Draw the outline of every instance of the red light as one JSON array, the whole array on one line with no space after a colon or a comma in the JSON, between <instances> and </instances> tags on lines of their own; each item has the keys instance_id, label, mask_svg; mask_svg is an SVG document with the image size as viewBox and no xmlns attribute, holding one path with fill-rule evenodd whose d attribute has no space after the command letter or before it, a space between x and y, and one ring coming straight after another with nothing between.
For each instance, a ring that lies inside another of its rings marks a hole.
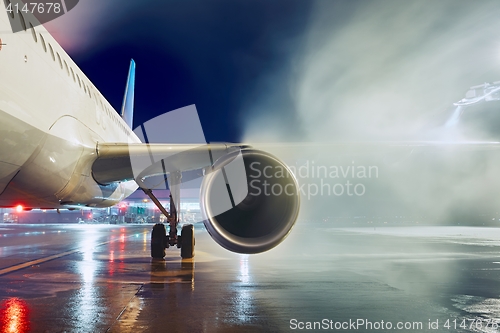
<instances>
[{"instance_id":1,"label":"red light","mask_svg":"<svg viewBox=\"0 0 500 333\"><path fill-rule=\"evenodd\" d=\"M120 203L120 208L126 208L126 204L122 203L121 205Z\"/></svg>"},{"instance_id":2,"label":"red light","mask_svg":"<svg viewBox=\"0 0 500 333\"><path fill-rule=\"evenodd\" d=\"M22 212L24 208L23 207L22 205L18 205L17 207L16 205L16 212L20 213L21 212Z\"/></svg>"},{"instance_id":3,"label":"red light","mask_svg":"<svg viewBox=\"0 0 500 333\"><path fill-rule=\"evenodd\" d=\"M2 333L22 333L30 331L29 314L29 310L27 304L23 301L17 298L12 298L5 301L0 305L0 328Z\"/></svg>"},{"instance_id":4,"label":"red light","mask_svg":"<svg viewBox=\"0 0 500 333\"><path fill-rule=\"evenodd\" d=\"M88 218L91 219L92 218L92 214L88 214Z\"/></svg>"}]
</instances>

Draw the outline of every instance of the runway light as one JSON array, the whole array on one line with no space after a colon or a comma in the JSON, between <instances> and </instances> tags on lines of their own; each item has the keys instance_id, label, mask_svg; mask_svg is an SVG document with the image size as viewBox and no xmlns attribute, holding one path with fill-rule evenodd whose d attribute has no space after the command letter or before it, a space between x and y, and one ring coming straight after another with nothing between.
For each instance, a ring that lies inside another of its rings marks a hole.
<instances>
[{"instance_id":1,"label":"runway light","mask_svg":"<svg viewBox=\"0 0 500 333\"><path fill-rule=\"evenodd\" d=\"M23 211L23 206L22 205L18 205L17 207L16 205L16 212L20 213L21 212Z\"/></svg>"}]
</instances>

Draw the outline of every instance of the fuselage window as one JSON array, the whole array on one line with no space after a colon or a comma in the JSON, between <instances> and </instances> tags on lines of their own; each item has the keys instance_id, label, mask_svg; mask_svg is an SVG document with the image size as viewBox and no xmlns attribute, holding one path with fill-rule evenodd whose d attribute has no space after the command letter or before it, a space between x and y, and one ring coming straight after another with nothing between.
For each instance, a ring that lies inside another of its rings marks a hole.
<instances>
[{"instance_id":1,"label":"fuselage window","mask_svg":"<svg viewBox=\"0 0 500 333\"><path fill-rule=\"evenodd\" d=\"M23 30L26 31L27 29L26 23L24 18L22 14L20 12L19 14L20 20Z\"/></svg>"},{"instance_id":2,"label":"fuselage window","mask_svg":"<svg viewBox=\"0 0 500 333\"><path fill-rule=\"evenodd\" d=\"M47 52L47 49L45 41L42 35L40 33L40 38L43 50L46 52Z\"/></svg>"},{"instance_id":3,"label":"fuselage window","mask_svg":"<svg viewBox=\"0 0 500 333\"><path fill-rule=\"evenodd\" d=\"M63 69L63 67L60 55L58 55L60 54L56 52L58 61L59 64L61 69Z\"/></svg>"},{"instance_id":4,"label":"fuselage window","mask_svg":"<svg viewBox=\"0 0 500 333\"><path fill-rule=\"evenodd\" d=\"M74 81L75 83L76 81L74 72L72 68L70 68L71 72L71 75Z\"/></svg>"},{"instance_id":5,"label":"fuselage window","mask_svg":"<svg viewBox=\"0 0 500 333\"><path fill-rule=\"evenodd\" d=\"M32 24L30 22L29 26L30 24L30 30L31 28L33 38L36 43L37 41L37 37L36 32Z\"/></svg>"},{"instance_id":6,"label":"fuselage window","mask_svg":"<svg viewBox=\"0 0 500 333\"><path fill-rule=\"evenodd\" d=\"M87 91L86 86L83 82L83 88L86 95L87 93Z\"/></svg>"},{"instance_id":7,"label":"fuselage window","mask_svg":"<svg viewBox=\"0 0 500 333\"><path fill-rule=\"evenodd\" d=\"M81 87L81 82L79 77L77 73L76 75L77 81L81 89L82 85Z\"/></svg>"},{"instance_id":8,"label":"fuselage window","mask_svg":"<svg viewBox=\"0 0 500 333\"><path fill-rule=\"evenodd\" d=\"M54 51L50 43L49 45L48 43L49 47L50 53L52 57L53 61L55 61L55 56Z\"/></svg>"}]
</instances>

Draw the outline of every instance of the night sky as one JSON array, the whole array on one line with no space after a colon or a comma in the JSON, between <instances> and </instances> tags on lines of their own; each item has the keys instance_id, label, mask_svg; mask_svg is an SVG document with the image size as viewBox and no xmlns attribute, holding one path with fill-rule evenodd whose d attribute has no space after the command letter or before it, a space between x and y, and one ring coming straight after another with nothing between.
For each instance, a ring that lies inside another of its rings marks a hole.
<instances>
[{"instance_id":1,"label":"night sky","mask_svg":"<svg viewBox=\"0 0 500 333\"><path fill-rule=\"evenodd\" d=\"M224 141L233 142L241 141L245 105L259 98L257 91L263 77L277 71L286 70L290 58L300 46L301 37L308 23L311 2L302 0L280 1L215 0L205 1L127 1L126 5L117 1L108 1L104 4L90 0L83 0L64 18L53 21L47 27L96 86L118 111L121 106L129 62L132 57L137 63L134 127L162 113L192 104L196 104L207 141L212 142Z\"/></svg>"}]
</instances>

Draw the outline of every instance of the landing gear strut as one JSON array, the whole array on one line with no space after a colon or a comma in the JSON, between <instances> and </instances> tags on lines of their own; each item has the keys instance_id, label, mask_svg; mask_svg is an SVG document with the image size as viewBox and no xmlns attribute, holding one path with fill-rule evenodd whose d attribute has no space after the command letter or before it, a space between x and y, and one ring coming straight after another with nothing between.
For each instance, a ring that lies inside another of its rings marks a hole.
<instances>
[{"instance_id":1,"label":"landing gear strut","mask_svg":"<svg viewBox=\"0 0 500 333\"><path fill-rule=\"evenodd\" d=\"M151 236L151 257L160 259L165 256L165 249L171 246L176 246L181 249L181 257L186 259L194 257L194 246L195 242L194 237L194 227L190 224L182 226L181 235L177 235L177 227L179 223L179 218L175 204L171 194L170 197L170 214L154 195L151 190L142 188L143 190L151 199L164 215L166 216L169 227L169 233L167 236L165 225L161 223L157 223L153 228Z\"/></svg>"}]
</instances>

